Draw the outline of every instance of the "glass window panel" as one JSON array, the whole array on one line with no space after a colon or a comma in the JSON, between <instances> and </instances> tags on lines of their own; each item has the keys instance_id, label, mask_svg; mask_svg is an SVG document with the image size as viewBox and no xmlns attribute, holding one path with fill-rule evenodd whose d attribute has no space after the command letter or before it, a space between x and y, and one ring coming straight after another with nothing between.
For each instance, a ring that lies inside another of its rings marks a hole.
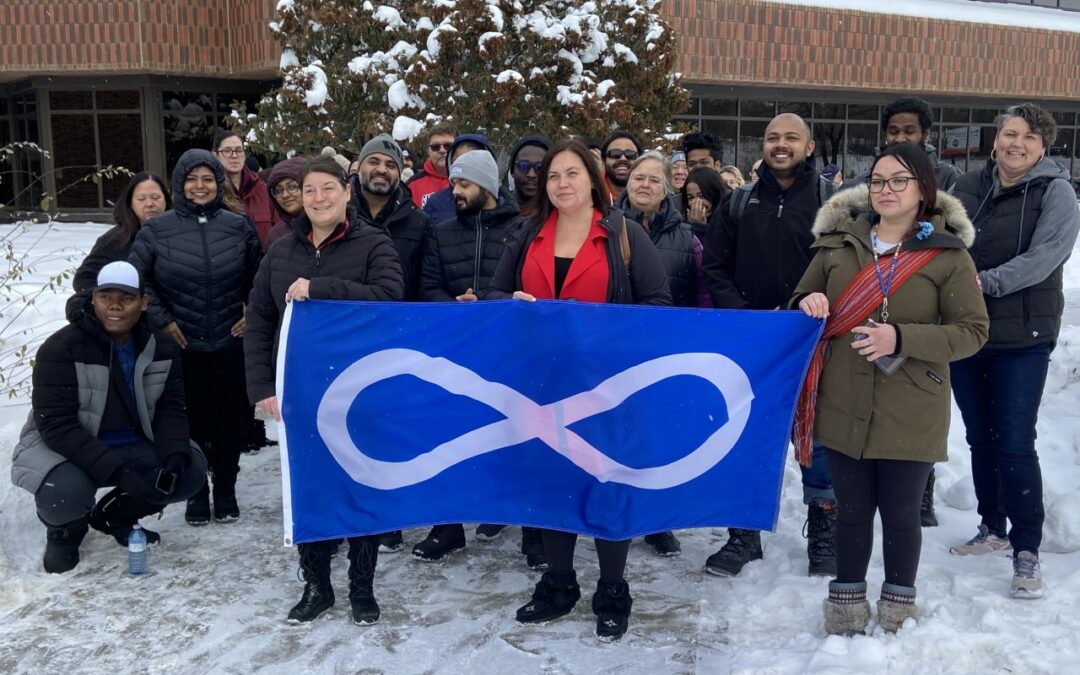
<instances>
[{"instance_id":1,"label":"glass window panel","mask_svg":"<svg viewBox=\"0 0 1080 675\"><path fill-rule=\"evenodd\" d=\"M1073 10L1080 11L1080 0L1059 0L1059 6L1063 9Z\"/></svg>"},{"instance_id":2,"label":"glass window panel","mask_svg":"<svg viewBox=\"0 0 1080 675\"><path fill-rule=\"evenodd\" d=\"M14 164L10 156L0 160L0 206L5 206L11 204L14 198ZM13 140L11 132L9 119L0 116L0 147L7 145ZM6 99L0 98L0 115L6 113Z\"/></svg>"},{"instance_id":3,"label":"glass window panel","mask_svg":"<svg viewBox=\"0 0 1080 675\"><path fill-rule=\"evenodd\" d=\"M939 120L945 123L961 123L965 124L969 121L970 113L970 109L965 107L963 108L946 107L941 109Z\"/></svg>"},{"instance_id":4,"label":"glass window panel","mask_svg":"<svg viewBox=\"0 0 1080 675\"><path fill-rule=\"evenodd\" d=\"M742 117L755 117L772 119L775 115L775 101L749 100L741 100L741 113Z\"/></svg>"},{"instance_id":5,"label":"glass window panel","mask_svg":"<svg viewBox=\"0 0 1080 675\"><path fill-rule=\"evenodd\" d=\"M844 145L846 134L846 124L842 122L825 122L815 121L813 128L813 135L815 143L814 153L820 160L819 167L831 163L839 165L843 168L844 150Z\"/></svg>"},{"instance_id":6,"label":"glass window panel","mask_svg":"<svg viewBox=\"0 0 1080 675\"><path fill-rule=\"evenodd\" d=\"M1067 112L1054 111L1051 113L1057 125L1066 125L1071 126L1075 123L1076 117L1076 113L1071 111Z\"/></svg>"},{"instance_id":7,"label":"glass window panel","mask_svg":"<svg viewBox=\"0 0 1080 675\"><path fill-rule=\"evenodd\" d=\"M878 126L874 124L863 124L849 123L847 130L847 143L843 166L845 178L849 178L868 173L876 155L875 151L878 141Z\"/></svg>"},{"instance_id":8,"label":"glass window panel","mask_svg":"<svg viewBox=\"0 0 1080 675\"><path fill-rule=\"evenodd\" d=\"M721 141L722 147L722 164L734 163L736 155L737 120L724 120L704 119L702 122L702 131L713 135Z\"/></svg>"},{"instance_id":9,"label":"glass window panel","mask_svg":"<svg viewBox=\"0 0 1080 675\"><path fill-rule=\"evenodd\" d=\"M845 117L845 104L813 103L813 116L815 120L822 119L834 119L843 120Z\"/></svg>"},{"instance_id":10,"label":"glass window panel","mask_svg":"<svg viewBox=\"0 0 1080 675\"><path fill-rule=\"evenodd\" d=\"M32 92L29 92L16 96L14 103L15 107L14 112L18 115L25 115L36 114L37 108L37 104L36 95Z\"/></svg>"},{"instance_id":11,"label":"glass window panel","mask_svg":"<svg viewBox=\"0 0 1080 675\"><path fill-rule=\"evenodd\" d=\"M701 114L712 116L737 116L737 100L733 99L701 99Z\"/></svg>"},{"instance_id":12,"label":"glass window panel","mask_svg":"<svg viewBox=\"0 0 1080 675\"><path fill-rule=\"evenodd\" d=\"M684 114L693 115L699 114L701 99L696 97L690 99L688 106Z\"/></svg>"},{"instance_id":13,"label":"glass window panel","mask_svg":"<svg viewBox=\"0 0 1080 675\"><path fill-rule=\"evenodd\" d=\"M213 102L212 97L209 93L189 92L176 92L164 91L163 96L163 108L165 112L206 113L213 113Z\"/></svg>"},{"instance_id":14,"label":"glass window panel","mask_svg":"<svg viewBox=\"0 0 1080 675\"><path fill-rule=\"evenodd\" d=\"M979 152L981 145L981 135L983 127L967 126L947 126L939 129L940 141L937 145L939 156L942 160L954 161L962 170L969 152Z\"/></svg>"},{"instance_id":15,"label":"glass window panel","mask_svg":"<svg viewBox=\"0 0 1080 675\"><path fill-rule=\"evenodd\" d=\"M4 96L0 96L0 115L7 115L9 112L9 108L8 99Z\"/></svg>"},{"instance_id":16,"label":"glass window panel","mask_svg":"<svg viewBox=\"0 0 1080 675\"><path fill-rule=\"evenodd\" d=\"M98 184L84 178L95 171L97 164L93 116L88 114L54 114L50 117L53 142L53 162L56 185L57 206L68 208L100 208Z\"/></svg>"},{"instance_id":17,"label":"glass window panel","mask_svg":"<svg viewBox=\"0 0 1080 675\"><path fill-rule=\"evenodd\" d=\"M139 92L135 90L106 90L96 92L97 104L97 109L126 110L139 110L141 106Z\"/></svg>"},{"instance_id":18,"label":"glass window panel","mask_svg":"<svg viewBox=\"0 0 1080 675\"><path fill-rule=\"evenodd\" d=\"M764 135L768 121L751 121L743 120L740 125L739 138L735 162L744 175L748 175L752 164L762 156L762 147Z\"/></svg>"},{"instance_id":19,"label":"glass window panel","mask_svg":"<svg viewBox=\"0 0 1080 675\"><path fill-rule=\"evenodd\" d=\"M93 92L89 91L53 91L49 93L49 101L51 109L56 110L93 110Z\"/></svg>"},{"instance_id":20,"label":"glass window panel","mask_svg":"<svg viewBox=\"0 0 1080 675\"><path fill-rule=\"evenodd\" d=\"M879 122L880 116L879 107L875 105L848 105L848 118L852 120L866 120Z\"/></svg>"},{"instance_id":21,"label":"glass window panel","mask_svg":"<svg viewBox=\"0 0 1080 675\"><path fill-rule=\"evenodd\" d=\"M211 145L214 131L212 117L207 115L181 115L165 114L164 119L164 133L166 149L166 169L169 175L181 155L187 150L193 148L209 149Z\"/></svg>"},{"instance_id":22,"label":"glass window panel","mask_svg":"<svg viewBox=\"0 0 1080 675\"><path fill-rule=\"evenodd\" d=\"M778 114L783 113L793 113L809 121L811 116L811 106L809 103L789 102L779 102L777 108Z\"/></svg>"},{"instance_id":23,"label":"glass window panel","mask_svg":"<svg viewBox=\"0 0 1080 675\"><path fill-rule=\"evenodd\" d=\"M993 149L993 146L996 135L996 128L992 126L984 126L979 129L979 145L977 149L974 148L969 151L968 171L982 170L989 159Z\"/></svg>"},{"instance_id":24,"label":"glass window panel","mask_svg":"<svg viewBox=\"0 0 1080 675\"><path fill-rule=\"evenodd\" d=\"M996 117L1002 112L998 109L988 109L976 108L972 110L972 123L982 123L991 124L995 123Z\"/></svg>"},{"instance_id":25,"label":"glass window panel","mask_svg":"<svg viewBox=\"0 0 1080 675\"><path fill-rule=\"evenodd\" d=\"M1080 129L1073 130L1072 160L1071 177L1075 186L1080 194L1080 149L1077 144L1080 143Z\"/></svg>"},{"instance_id":26,"label":"glass window panel","mask_svg":"<svg viewBox=\"0 0 1080 675\"><path fill-rule=\"evenodd\" d=\"M102 166L112 165L125 168L135 173L143 171L143 144L141 115L136 112L126 114L99 114L98 119L99 139L109 139L101 144L100 159ZM128 176L119 175L111 179L103 179L103 194L106 199L114 199L121 194L129 179Z\"/></svg>"}]
</instances>

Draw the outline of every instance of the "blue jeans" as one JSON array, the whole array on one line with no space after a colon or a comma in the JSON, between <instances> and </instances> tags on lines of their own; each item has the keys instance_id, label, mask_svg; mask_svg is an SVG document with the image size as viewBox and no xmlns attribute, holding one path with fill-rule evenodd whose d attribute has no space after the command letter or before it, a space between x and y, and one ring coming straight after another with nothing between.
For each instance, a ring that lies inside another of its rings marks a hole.
<instances>
[{"instance_id":1,"label":"blue jeans","mask_svg":"<svg viewBox=\"0 0 1080 675\"><path fill-rule=\"evenodd\" d=\"M800 466L802 478L804 504L810 504L811 500L815 498L835 503L835 495L831 476L824 446L814 443L812 450L812 462L810 467Z\"/></svg>"},{"instance_id":2,"label":"blue jeans","mask_svg":"<svg viewBox=\"0 0 1080 675\"><path fill-rule=\"evenodd\" d=\"M1035 446L1037 417L1047 373L1052 343L1039 343L1031 346L1019 348L985 347L973 356L951 364L952 388L966 428L966 439L970 447L973 481L982 523L993 533L1006 537L1007 520L1013 527L1007 534L1015 552L1030 551L1037 554L1041 541L1044 513L1041 471Z\"/></svg>"}]
</instances>

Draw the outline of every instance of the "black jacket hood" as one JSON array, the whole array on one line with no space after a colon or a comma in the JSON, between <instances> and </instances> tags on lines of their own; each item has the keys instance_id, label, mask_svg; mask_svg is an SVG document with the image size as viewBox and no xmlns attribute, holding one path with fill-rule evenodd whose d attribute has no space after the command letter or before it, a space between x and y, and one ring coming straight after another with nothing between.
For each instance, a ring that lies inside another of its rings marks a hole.
<instances>
[{"instance_id":1,"label":"black jacket hood","mask_svg":"<svg viewBox=\"0 0 1080 675\"><path fill-rule=\"evenodd\" d=\"M225 186L225 175L224 168L211 152L200 149L192 149L185 152L178 161L172 173L172 185L173 207L179 213L186 216L201 215L209 217L221 209ZM217 183L217 192L214 198L209 204L202 206L197 205L189 200L184 194L184 185L187 175L199 166L206 166L213 172Z\"/></svg>"}]
</instances>

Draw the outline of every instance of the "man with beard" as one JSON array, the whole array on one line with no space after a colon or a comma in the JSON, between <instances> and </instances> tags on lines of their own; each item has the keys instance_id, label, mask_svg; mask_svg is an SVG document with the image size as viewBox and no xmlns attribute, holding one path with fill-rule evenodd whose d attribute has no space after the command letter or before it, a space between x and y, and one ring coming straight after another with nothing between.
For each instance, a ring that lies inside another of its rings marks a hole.
<instances>
[{"instance_id":1,"label":"man with beard","mask_svg":"<svg viewBox=\"0 0 1080 675\"><path fill-rule=\"evenodd\" d=\"M766 130L763 145L763 164L758 168L759 180L743 185L726 196L714 211L704 245L703 270L713 303L716 308L771 310L786 305L814 255L810 248L815 239L811 229L819 207L838 189L832 182L822 181L812 163L814 144L808 124L796 114L786 113L773 118ZM835 498L823 448L815 445L811 467L802 470L804 501L808 506L808 544L809 574L834 576L836 567L833 541L836 521ZM759 531L730 528L728 542L706 561L706 571L723 576L736 576L747 562L763 558Z\"/></svg>"},{"instance_id":2,"label":"man with beard","mask_svg":"<svg viewBox=\"0 0 1080 675\"><path fill-rule=\"evenodd\" d=\"M615 130L604 143L601 154L604 160L606 181L610 192L610 196L613 203L625 193L630 174L631 166L641 153L642 149L640 142L633 134L625 130Z\"/></svg>"},{"instance_id":3,"label":"man with beard","mask_svg":"<svg viewBox=\"0 0 1080 675\"><path fill-rule=\"evenodd\" d=\"M448 165L447 158L456 135L456 130L448 125L440 124L431 129L428 138L428 155L421 170L412 175L407 184L411 192L411 197L417 207L423 207L431 195L448 186L448 179L445 173ZM403 160L399 165L399 176L405 165Z\"/></svg>"},{"instance_id":4,"label":"man with beard","mask_svg":"<svg viewBox=\"0 0 1080 675\"><path fill-rule=\"evenodd\" d=\"M431 220L413 201L409 188L400 182L400 175L403 165L402 150L389 134L380 134L369 141L362 147L357 157L359 165L357 175L350 178L355 207L360 217L389 232L401 263L404 283L404 300L409 301L418 300L424 248ZM387 553L398 552L404 548L401 530L384 533L380 539L380 552Z\"/></svg>"},{"instance_id":5,"label":"man with beard","mask_svg":"<svg viewBox=\"0 0 1080 675\"><path fill-rule=\"evenodd\" d=\"M512 149L508 173L513 192L516 198L519 209L523 207L536 196L539 179L539 171L545 155L551 144L547 139L539 136L526 136L517 142Z\"/></svg>"},{"instance_id":6,"label":"man with beard","mask_svg":"<svg viewBox=\"0 0 1080 675\"><path fill-rule=\"evenodd\" d=\"M471 302L477 300L477 294L487 288L503 253L508 229L518 214L517 200L499 187L499 172L494 157L486 151L460 153L448 171L457 216L431 228L424 260L421 298L426 301L448 301ZM413 556L424 561L436 561L466 546L464 528L460 523L434 526L426 538L413 547ZM529 567L533 569L546 569L547 562L539 529L522 528L521 550ZM493 540L501 533L503 526L484 524L477 527L476 536L481 541Z\"/></svg>"}]
</instances>

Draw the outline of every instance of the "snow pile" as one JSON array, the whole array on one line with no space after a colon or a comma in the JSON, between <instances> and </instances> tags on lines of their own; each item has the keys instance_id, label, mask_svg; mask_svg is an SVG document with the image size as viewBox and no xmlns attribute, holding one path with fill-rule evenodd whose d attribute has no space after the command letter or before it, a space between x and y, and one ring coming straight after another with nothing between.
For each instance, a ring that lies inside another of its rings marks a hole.
<instances>
[{"instance_id":1,"label":"snow pile","mask_svg":"<svg viewBox=\"0 0 1080 675\"><path fill-rule=\"evenodd\" d=\"M480 543L467 526L468 548L443 563L423 564L405 553L380 555L375 589L384 617L375 627L356 627L349 621L345 555L333 561L337 606L311 625L290 626L283 619L300 594L295 550L282 547L279 456L272 448L244 458L237 488L243 518L235 524L190 528L183 523L182 505L168 507L162 519L143 522L163 535L163 544L151 548L151 574L140 578L126 576L126 552L105 536L91 531L82 547L79 567L60 577L41 572L44 530L34 515L33 497L3 481L0 490L0 672L370 672L507 673L687 672L708 673L1071 673L1080 659L1080 501L1076 487L1080 482L1080 317L1068 319L1053 357L1038 426L1047 513L1042 560L1049 592L1041 601L1016 601L1007 597L1011 567L1006 557L961 558L948 554L948 546L973 536L979 518L973 510L957 510L947 495L970 491L970 461L958 410L949 436L950 461L937 466L939 527L925 530L918 584L921 619L892 636L872 625L869 636L828 637L823 633L821 606L828 580L807 577L799 469L790 460L786 466L777 533L763 534L765 557L731 580L702 573L703 561L724 543L724 530L681 531L682 557L661 559L639 540L632 543L626 575L635 601L628 634L616 645L597 642L589 600L598 575L593 542L579 540L576 564L584 595L572 614L544 626L516 624L513 611L526 602L538 575L526 569L518 549L520 533L512 527L496 542ZM73 268L105 227L61 224L12 241L17 256L31 248L35 269L14 291L29 294L63 270ZM20 316L14 327L34 346L63 324L64 292L46 292ZM30 407L24 397L0 406L0 466L10 466L12 448ZM1067 300L1080 301L1080 264L1074 258L1067 267ZM869 582L873 600L883 579L879 543L871 561ZM419 121L398 116L394 137L403 138L422 127ZM421 529L404 533L410 546L426 534Z\"/></svg>"}]
</instances>

